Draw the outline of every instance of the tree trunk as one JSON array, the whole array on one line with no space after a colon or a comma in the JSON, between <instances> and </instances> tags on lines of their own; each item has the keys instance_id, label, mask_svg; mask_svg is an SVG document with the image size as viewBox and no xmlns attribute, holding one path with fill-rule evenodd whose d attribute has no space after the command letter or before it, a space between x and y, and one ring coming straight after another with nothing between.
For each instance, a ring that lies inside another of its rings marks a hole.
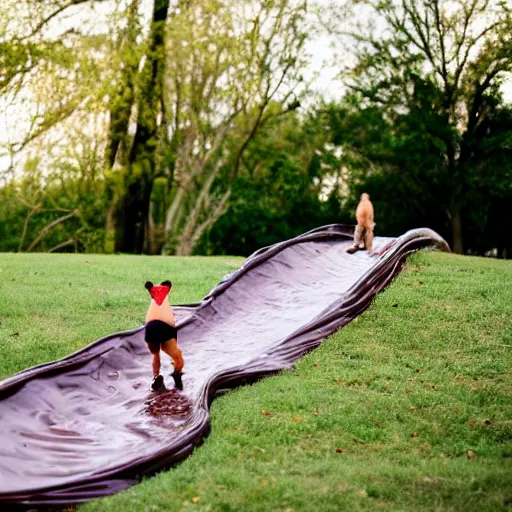
<instances>
[{"instance_id":1,"label":"tree trunk","mask_svg":"<svg viewBox=\"0 0 512 512\"><path fill-rule=\"evenodd\" d=\"M188 219L180 234L180 242L176 254L186 256L191 255L195 245L204 231L214 223L226 210L226 204L230 196L231 190L230 186L215 206L212 203L211 190L214 182L222 166L222 160L219 159L203 184L191 210L188 214ZM206 214L206 218L201 224L201 217Z\"/></svg>"},{"instance_id":2,"label":"tree trunk","mask_svg":"<svg viewBox=\"0 0 512 512\"><path fill-rule=\"evenodd\" d=\"M214 208L208 208L207 212L207 216L200 224L198 221L198 217L193 210L180 238L180 243L177 249L176 255L187 256L191 255L194 248L206 230L212 227L219 218L229 209L227 204L231 194L231 188L229 188L218 201Z\"/></svg>"},{"instance_id":3,"label":"tree trunk","mask_svg":"<svg viewBox=\"0 0 512 512\"><path fill-rule=\"evenodd\" d=\"M137 123L134 139L127 160L127 170L124 179L123 193L117 204L117 211L115 215L116 251L120 252L141 254L144 250L148 223L150 200L157 160L159 128L157 119L160 113L160 103L165 55L164 49L165 35L165 22L167 18L170 0L154 0L154 4L150 37L150 42L145 64L140 76L140 94Z\"/></svg>"},{"instance_id":4,"label":"tree trunk","mask_svg":"<svg viewBox=\"0 0 512 512\"><path fill-rule=\"evenodd\" d=\"M216 207L207 219L202 222L195 230L191 240L192 250L199 241L206 230L212 227L219 218L227 212L228 208L228 201L232 192L230 187L224 194L219 201Z\"/></svg>"},{"instance_id":5,"label":"tree trunk","mask_svg":"<svg viewBox=\"0 0 512 512\"><path fill-rule=\"evenodd\" d=\"M176 255L179 256L190 256L192 253L193 246L192 245L192 241L189 237L188 239L181 241L176 251Z\"/></svg>"},{"instance_id":6,"label":"tree trunk","mask_svg":"<svg viewBox=\"0 0 512 512\"><path fill-rule=\"evenodd\" d=\"M463 254L463 246L462 229L460 209L459 207L453 207L451 213L452 242L452 250L454 253Z\"/></svg>"},{"instance_id":7,"label":"tree trunk","mask_svg":"<svg viewBox=\"0 0 512 512\"><path fill-rule=\"evenodd\" d=\"M146 233L146 239L144 243L144 252L151 255L156 254L155 249L155 225L153 216L154 210L154 204L155 203L151 202L149 208L149 212Z\"/></svg>"},{"instance_id":8,"label":"tree trunk","mask_svg":"<svg viewBox=\"0 0 512 512\"><path fill-rule=\"evenodd\" d=\"M107 158L109 166L112 170L116 161L123 163L123 156L126 156L129 149L128 141L129 137L128 131L130 120L131 112L135 96L135 85L139 64L133 57L133 47L136 43L136 39L139 32L137 26L139 0L132 0L128 9L128 15L127 26L125 33L118 50L121 56L122 66L120 72L120 81L119 86L111 101L110 112L110 118L107 151Z\"/></svg>"},{"instance_id":9,"label":"tree trunk","mask_svg":"<svg viewBox=\"0 0 512 512\"><path fill-rule=\"evenodd\" d=\"M114 197L111 201L109 208L107 212L105 233L104 244L103 248L105 253L109 254L113 254L116 249L116 241L120 235L116 230L117 223L116 220L116 216L119 212L116 198Z\"/></svg>"},{"instance_id":10,"label":"tree trunk","mask_svg":"<svg viewBox=\"0 0 512 512\"><path fill-rule=\"evenodd\" d=\"M168 255L171 250L171 246L170 241L171 233L174 233L175 227L179 218L179 209L185 196L185 190L183 186L179 185L173 198L170 206L166 214L164 230L164 237L165 241L162 250L161 255Z\"/></svg>"}]
</instances>

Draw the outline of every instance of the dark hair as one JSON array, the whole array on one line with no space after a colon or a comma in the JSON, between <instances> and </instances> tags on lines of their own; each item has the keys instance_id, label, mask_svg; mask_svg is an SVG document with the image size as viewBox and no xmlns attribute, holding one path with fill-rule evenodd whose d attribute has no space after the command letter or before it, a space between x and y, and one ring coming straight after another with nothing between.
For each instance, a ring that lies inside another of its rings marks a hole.
<instances>
[{"instance_id":1,"label":"dark hair","mask_svg":"<svg viewBox=\"0 0 512 512\"><path fill-rule=\"evenodd\" d=\"M149 281L148 280L145 284L145 287L148 291L152 289L153 285L153 283Z\"/></svg>"},{"instance_id":2,"label":"dark hair","mask_svg":"<svg viewBox=\"0 0 512 512\"><path fill-rule=\"evenodd\" d=\"M161 283L161 285L165 286L169 286L167 287L172 288L172 282L170 280L166 280Z\"/></svg>"}]
</instances>

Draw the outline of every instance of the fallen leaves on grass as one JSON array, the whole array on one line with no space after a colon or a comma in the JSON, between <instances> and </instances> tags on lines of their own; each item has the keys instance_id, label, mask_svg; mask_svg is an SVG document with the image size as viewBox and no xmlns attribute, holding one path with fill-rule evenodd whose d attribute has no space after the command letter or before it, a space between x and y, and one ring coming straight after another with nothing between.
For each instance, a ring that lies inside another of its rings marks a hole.
<instances>
[{"instance_id":1,"label":"fallen leaves on grass","mask_svg":"<svg viewBox=\"0 0 512 512\"><path fill-rule=\"evenodd\" d=\"M491 419L487 419L483 421L481 420L477 420L473 419L468 421L469 422L467 423L473 427L479 425L486 424L484 425L489 426L493 424L493 422Z\"/></svg>"},{"instance_id":2,"label":"fallen leaves on grass","mask_svg":"<svg viewBox=\"0 0 512 512\"><path fill-rule=\"evenodd\" d=\"M200 497L198 496L194 497L193 497L191 501L192 501L192 503L196 504L200 501Z\"/></svg>"}]
</instances>

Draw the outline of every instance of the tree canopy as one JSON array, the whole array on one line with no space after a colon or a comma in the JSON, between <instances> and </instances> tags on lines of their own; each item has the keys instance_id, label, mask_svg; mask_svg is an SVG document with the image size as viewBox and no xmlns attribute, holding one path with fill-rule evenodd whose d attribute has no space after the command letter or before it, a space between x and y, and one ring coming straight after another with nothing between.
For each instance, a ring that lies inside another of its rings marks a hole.
<instances>
[{"instance_id":1,"label":"tree canopy","mask_svg":"<svg viewBox=\"0 0 512 512\"><path fill-rule=\"evenodd\" d=\"M356 0L318 4L297 0L52 0L5 0L0 6L0 117L9 123L0 133L0 189L0 250L118 252L160 254L245 253L327 222L352 222L359 193L369 191L376 208L377 234L396 235L411 227L430 226L447 238L456 252L510 256L512 248L506 238L512 222L506 206L512 197L512 110L501 95L502 84L512 74L512 7L503 0ZM316 91L309 50L321 35L332 37L338 50L339 85L345 91L340 100L325 99Z\"/></svg>"},{"instance_id":2,"label":"tree canopy","mask_svg":"<svg viewBox=\"0 0 512 512\"><path fill-rule=\"evenodd\" d=\"M435 205L436 210L449 221L452 246L456 252L463 252L463 229L462 218L466 210L473 208L475 188L483 177L477 161L482 155L476 150L490 133L480 128L494 117L507 114L496 112L501 101L499 86L506 73L512 72L512 6L503 0L390 0L384 1L358 0L344 4L343 17L352 15L358 21L348 30L337 30L346 47L352 47L353 64L342 70L350 93L350 103L355 105L362 126L367 116L378 117L384 136L378 138L379 149L365 147L366 129L359 129L360 138L354 143L361 153L383 168L391 166L387 173L399 171L401 177L395 185L405 185L405 196L420 199L422 195ZM510 194L510 168L505 161L492 169L493 181L492 194ZM367 16L361 17L362 8ZM502 142L510 136L504 135Z\"/></svg>"}]
</instances>

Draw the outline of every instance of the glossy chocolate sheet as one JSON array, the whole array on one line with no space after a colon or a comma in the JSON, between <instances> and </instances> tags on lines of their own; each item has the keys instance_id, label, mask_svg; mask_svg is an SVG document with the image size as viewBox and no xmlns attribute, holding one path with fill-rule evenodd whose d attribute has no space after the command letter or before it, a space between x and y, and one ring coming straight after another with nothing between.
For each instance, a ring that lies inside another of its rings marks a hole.
<instances>
[{"instance_id":1,"label":"glossy chocolate sheet","mask_svg":"<svg viewBox=\"0 0 512 512\"><path fill-rule=\"evenodd\" d=\"M175 308L179 331L179 343L185 359L184 392L174 390L172 378L166 376L167 392L150 392L151 366L150 354L144 343L142 328L108 336L59 361L28 369L0 383L0 505L53 505L74 503L114 493L136 483L140 476L171 465L187 456L209 430L209 405L216 392L292 366L298 358L362 312L399 271L408 253L427 247L448 250L446 243L433 231L425 229L411 231L397 239L375 238L375 250L381 254L371 257L365 250L349 256L345 251L351 243L352 228L337 225L319 228L293 239L261 250L248 258L242 267L219 284L200 303ZM172 370L168 357L162 356L163 374L168 376Z\"/></svg>"}]
</instances>

